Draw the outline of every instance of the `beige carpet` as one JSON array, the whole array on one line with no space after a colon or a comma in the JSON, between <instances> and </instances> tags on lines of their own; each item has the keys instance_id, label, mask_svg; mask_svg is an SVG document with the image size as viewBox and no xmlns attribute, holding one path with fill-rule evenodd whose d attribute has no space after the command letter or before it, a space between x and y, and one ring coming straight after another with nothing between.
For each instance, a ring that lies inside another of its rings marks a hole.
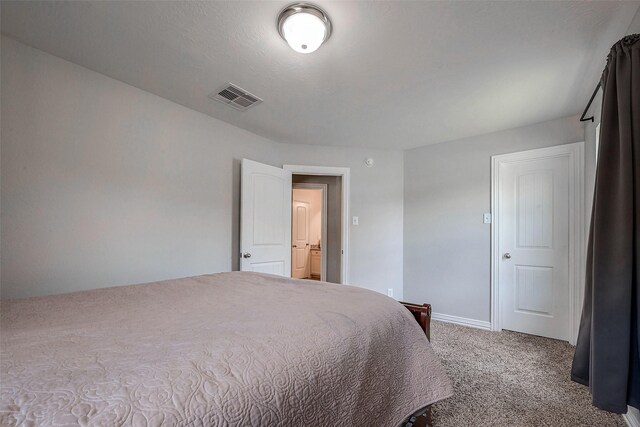
<instances>
[{"instance_id":1,"label":"beige carpet","mask_svg":"<svg viewBox=\"0 0 640 427\"><path fill-rule=\"evenodd\" d=\"M507 426L512 427L535 426L567 427L572 426L627 426L621 416L607 413L592 407L587 387L571 382L569 374L574 348L565 342L507 331L496 333L440 322L432 322L432 340L433 346L446 368L454 384L454 396L433 406L433 419L435 427Z\"/></svg>"}]
</instances>

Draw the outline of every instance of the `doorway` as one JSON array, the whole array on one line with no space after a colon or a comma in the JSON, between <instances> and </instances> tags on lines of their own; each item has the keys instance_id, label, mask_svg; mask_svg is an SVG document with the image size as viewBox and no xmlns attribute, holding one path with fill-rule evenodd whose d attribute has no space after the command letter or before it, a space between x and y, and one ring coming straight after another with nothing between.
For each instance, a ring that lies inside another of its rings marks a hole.
<instances>
[{"instance_id":1,"label":"doorway","mask_svg":"<svg viewBox=\"0 0 640 427\"><path fill-rule=\"evenodd\" d=\"M291 277L292 245L292 198L293 184L326 184L326 237L324 247L326 282L349 284L349 240L348 236L349 190L350 168L335 167L287 165L280 168L243 158L241 164L240 197L240 237L239 242L240 270L259 272Z\"/></svg>"},{"instance_id":2,"label":"doorway","mask_svg":"<svg viewBox=\"0 0 640 427\"><path fill-rule=\"evenodd\" d=\"M327 224L327 184L309 183L292 183L292 250L291 277L295 278L326 281L326 256L328 251L326 242Z\"/></svg>"},{"instance_id":3,"label":"doorway","mask_svg":"<svg viewBox=\"0 0 640 427\"><path fill-rule=\"evenodd\" d=\"M331 283L348 284L349 270L348 242L349 182L350 172L349 168L298 165L284 165L283 169L292 173L292 186L306 186L310 188L326 188L324 209L325 213L324 220L325 225L324 242L320 239L320 253L315 253L314 260L310 260L309 268L312 262L317 262L317 256L320 255L321 269L324 273L323 280ZM292 242L291 246L298 245Z\"/></svg>"},{"instance_id":4,"label":"doorway","mask_svg":"<svg viewBox=\"0 0 640 427\"><path fill-rule=\"evenodd\" d=\"M496 156L492 157L492 302L491 313L493 330L505 329L563 340L575 343L579 321L582 291L584 263L584 203L583 142Z\"/></svg>"}]
</instances>

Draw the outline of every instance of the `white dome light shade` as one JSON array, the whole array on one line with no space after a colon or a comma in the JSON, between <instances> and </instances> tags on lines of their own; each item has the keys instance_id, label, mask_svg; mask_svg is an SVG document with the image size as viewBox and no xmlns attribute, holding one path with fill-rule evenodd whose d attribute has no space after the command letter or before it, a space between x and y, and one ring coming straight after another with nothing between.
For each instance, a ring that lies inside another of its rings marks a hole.
<instances>
[{"instance_id":1,"label":"white dome light shade","mask_svg":"<svg viewBox=\"0 0 640 427\"><path fill-rule=\"evenodd\" d=\"M292 49L300 53L309 53L313 52L319 48L325 38L326 29L324 24L319 18L314 15L304 12L287 17L283 24L283 33L285 39Z\"/></svg>"},{"instance_id":2,"label":"white dome light shade","mask_svg":"<svg viewBox=\"0 0 640 427\"><path fill-rule=\"evenodd\" d=\"M326 14L316 6L303 3L298 3L286 7L280 14L278 21L278 27L280 34L287 42L294 51L301 53L311 53L318 49L325 40L329 37L331 30L331 24Z\"/></svg>"}]
</instances>

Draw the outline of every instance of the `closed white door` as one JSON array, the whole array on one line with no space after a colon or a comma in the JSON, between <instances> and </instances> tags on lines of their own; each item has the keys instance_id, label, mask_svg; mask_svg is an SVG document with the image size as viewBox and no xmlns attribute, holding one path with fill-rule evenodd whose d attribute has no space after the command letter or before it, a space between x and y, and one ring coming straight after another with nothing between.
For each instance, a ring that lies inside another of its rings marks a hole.
<instances>
[{"instance_id":1,"label":"closed white door","mask_svg":"<svg viewBox=\"0 0 640 427\"><path fill-rule=\"evenodd\" d=\"M309 210L310 204L306 202L294 200L292 204L292 277L297 278L304 278L309 277Z\"/></svg>"},{"instance_id":2,"label":"closed white door","mask_svg":"<svg viewBox=\"0 0 640 427\"><path fill-rule=\"evenodd\" d=\"M569 218L571 194L570 189L570 165L568 156L533 158L500 164L499 201L499 284L501 327L505 329L563 340L569 340Z\"/></svg>"},{"instance_id":3,"label":"closed white door","mask_svg":"<svg viewBox=\"0 0 640 427\"><path fill-rule=\"evenodd\" d=\"M291 207L292 176L291 172L275 167L243 159L241 167L241 210L240 229L241 271L252 271L273 274L290 277L291 271Z\"/></svg>"}]
</instances>

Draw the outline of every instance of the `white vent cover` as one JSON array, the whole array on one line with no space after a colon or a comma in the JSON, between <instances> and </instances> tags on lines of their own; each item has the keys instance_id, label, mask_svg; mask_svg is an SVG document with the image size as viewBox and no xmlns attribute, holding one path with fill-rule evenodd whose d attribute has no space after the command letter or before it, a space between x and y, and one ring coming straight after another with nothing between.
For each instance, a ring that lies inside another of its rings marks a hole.
<instances>
[{"instance_id":1,"label":"white vent cover","mask_svg":"<svg viewBox=\"0 0 640 427\"><path fill-rule=\"evenodd\" d=\"M244 111L253 106L262 102L262 99L233 84L228 83L224 88L217 92L215 92L209 95L210 98L223 103L239 111Z\"/></svg>"}]
</instances>

